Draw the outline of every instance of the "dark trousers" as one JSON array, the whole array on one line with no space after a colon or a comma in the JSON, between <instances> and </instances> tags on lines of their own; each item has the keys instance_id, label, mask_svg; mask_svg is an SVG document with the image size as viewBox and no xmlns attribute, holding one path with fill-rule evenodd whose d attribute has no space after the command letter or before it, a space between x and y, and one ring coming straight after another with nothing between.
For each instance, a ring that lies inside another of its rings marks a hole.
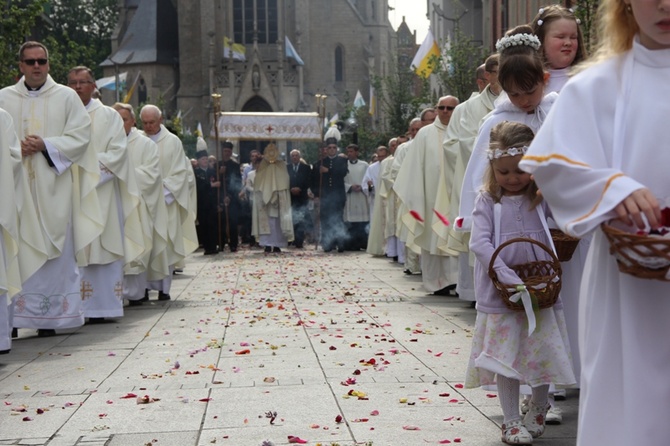
<instances>
[{"instance_id":1,"label":"dark trousers","mask_svg":"<svg viewBox=\"0 0 670 446\"><path fill-rule=\"evenodd\" d=\"M239 207L235 204L230 203L226 209L222 210L222 214L221 218L222 222L221 227L221 236L222 244L219 248L222 252L226 243L232 251L237 250L239 242L238 230L239 218Z\"/></svg>"},{"instance_id":2,"label":"dark trousers","mask_svg":"<svg viewBox=\"0 0 670 446\"><path fill-rule=\"evenodd\" d=\"M216 252L218 243L217 213L215 211L207 210L206 211L198 212L198 233L199 241L203 246L205 252Z\"/></svg>"},{"instance_id":3,"label":"dark trousers","mask_svg":"<svg viewBox=\"0 0 670 446\"><path fill-rule=\"evenodd\" d=\"M348 237L348 232L344 223L343 218L344 200L330 200L330 202L322 199L319 218L320 228L320 241L324 251L332 251L336 246L338 250L342 250L346 249L346 244Z\"/></svg>"},{"instance_id":4,"label":"dark trousers","mask_svg":"<svg viewBox=\"0 0 670 446\"><path fill-rule=\"evenodd\" d=\"M312 218L306 205L293 205L292 208L292 214L294 233L294 242L295 246L299 248L303 246L305 238L305 233L308 228L308 218Z\"/></svg>"},{"instance_id":5,"label":"dark trousers","mask_svg":"<svg viewBox=\"0 0 670 446\"><path fill-rule=\"evenodd\" d=\"M347 222L346 225L348 229L349 235L347 250L357 251L361 250L365 250L367 247L367 241L368 237L366 229L368 225L368 222Z\"/></svg>"}]
</instances>

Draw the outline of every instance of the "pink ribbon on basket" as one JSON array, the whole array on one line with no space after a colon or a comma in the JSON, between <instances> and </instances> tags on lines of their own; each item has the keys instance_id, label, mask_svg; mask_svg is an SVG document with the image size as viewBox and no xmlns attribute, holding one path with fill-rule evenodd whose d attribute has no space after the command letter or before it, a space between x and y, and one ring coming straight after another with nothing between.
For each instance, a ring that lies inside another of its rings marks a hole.
<instances>
[{"instance_id":1,"label":"pink ribbon on basket","mask_svg":"<svg viewBox=\"0 0 670 446\"><path fill-rule=\"evenodd\" d=\"M530 294L527 289L525 285L517 285L516 288L517 293L513 294L509 299L511 302L516 303L521 300L526 315L528 320L528 336L531 336L534 331L536 327L536 318L534 313Z\"/></svg>"}]
</instances>

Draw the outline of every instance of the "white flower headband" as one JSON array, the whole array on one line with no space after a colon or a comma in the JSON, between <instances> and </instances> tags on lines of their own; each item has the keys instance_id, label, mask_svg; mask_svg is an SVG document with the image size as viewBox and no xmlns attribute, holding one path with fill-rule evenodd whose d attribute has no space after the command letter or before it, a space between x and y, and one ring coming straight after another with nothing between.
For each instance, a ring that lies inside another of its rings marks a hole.
<instances>
[{"instance_id":1,"label":"white flower headband","mask_svg":"<svg viewBox=\"0 0 670 446\"><path fill-rule=\"evenodd\" d=\"M531 47L538 51L541 45L540 41L536 35L524 33L522 34L516 34L509 36L503 37L497 41L496 45L496 49L499 53L510 47L523 45Z\"/></svg>"},{"instance_id":2,"label":"white flower headband","mask_svg":"<svg viewBox=\"0 0 670 446\"><path fill-rule=\"evenodd\" d=\"M542 19L538 19L537 22L537 26L540 27L542 26L544 22ZM538 12L538 15L541 16L544 12L544 8L540 8ZM579 18L575 17L575 20L578 26L579 25L581 24L581 20ZM568 8L568 11L572 14L574 15L574 11L572 8Z\"/></svg>"},{"instance_id":3,"label":"white flower headband","mask_svg":"<svg viewBox=\"0 0 670 446\"><path fill-rule=\"evenodd\" d=\"M511 157L519 155L525 155L528 149L528 146L524 146L520 147L512 147L505 149L489 149L487 155L488 159L491 160L498 159L504 157Z\"/></svg>"}]
</instances>

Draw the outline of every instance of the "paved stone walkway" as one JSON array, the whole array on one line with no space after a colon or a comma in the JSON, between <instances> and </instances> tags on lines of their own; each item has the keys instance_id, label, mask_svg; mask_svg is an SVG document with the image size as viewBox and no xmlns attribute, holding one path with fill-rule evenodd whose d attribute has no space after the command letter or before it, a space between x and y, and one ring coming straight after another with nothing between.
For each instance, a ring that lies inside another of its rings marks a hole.
<instances>
[{"instance_id":1,"label":"paved stone walkway","mask_svg":"<svg viewBox=\"0 0 670 446\"><path fill-rule=\"evenodd\" d=\"M109 324L90 325L49 338L36 338L32 330L22 330L9 355L0 356L0 445L97 446L276 445L297 444L394 446L439 444L500 445L501 410L496 394L462 387L469 353L475 311L459 299L425 295L419 276L408 277L392 262L362 253L326 254L312 250L292 251L268 255L255 249L213 256L191 255L184 273L174 277L171 302L151 301L140 307L127 308L125 317ZM578 393L570 390L567 400L559 402L564 414L564 424L550 427L535 445L562 446L575 445Z\"/></svg>"}]
</instances>

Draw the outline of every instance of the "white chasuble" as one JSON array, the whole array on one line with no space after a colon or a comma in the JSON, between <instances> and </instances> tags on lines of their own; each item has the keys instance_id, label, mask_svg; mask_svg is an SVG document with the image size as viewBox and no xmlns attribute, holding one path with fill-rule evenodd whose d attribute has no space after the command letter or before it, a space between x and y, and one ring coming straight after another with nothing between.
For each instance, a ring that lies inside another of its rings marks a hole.
<instances>
[{"instance_id":1,"label":"white chasuble","mask_svg":"<svg viewBox=\"0 0 670 446\"><path fill-rule=\"evenodd\" d=\"M19 138L34 134L44 139L53 167L49 165L46 156L39 153L23 159L23 170L28 182L49 260L24 282L22 290L13 301L14 327L43 328L50 329L75 327L83 324L79 274L76 258L83 260L83 251L102 231L104 224L100 212L96 188L101 176L95 154L87 150L90 133L90 119L77 94L69 88L56 84L49 75L46 82L38 91L28 91L22 78L18 83L0 91L0 107L8 111L12 117Z\"/></svg>"}]
</instances>

